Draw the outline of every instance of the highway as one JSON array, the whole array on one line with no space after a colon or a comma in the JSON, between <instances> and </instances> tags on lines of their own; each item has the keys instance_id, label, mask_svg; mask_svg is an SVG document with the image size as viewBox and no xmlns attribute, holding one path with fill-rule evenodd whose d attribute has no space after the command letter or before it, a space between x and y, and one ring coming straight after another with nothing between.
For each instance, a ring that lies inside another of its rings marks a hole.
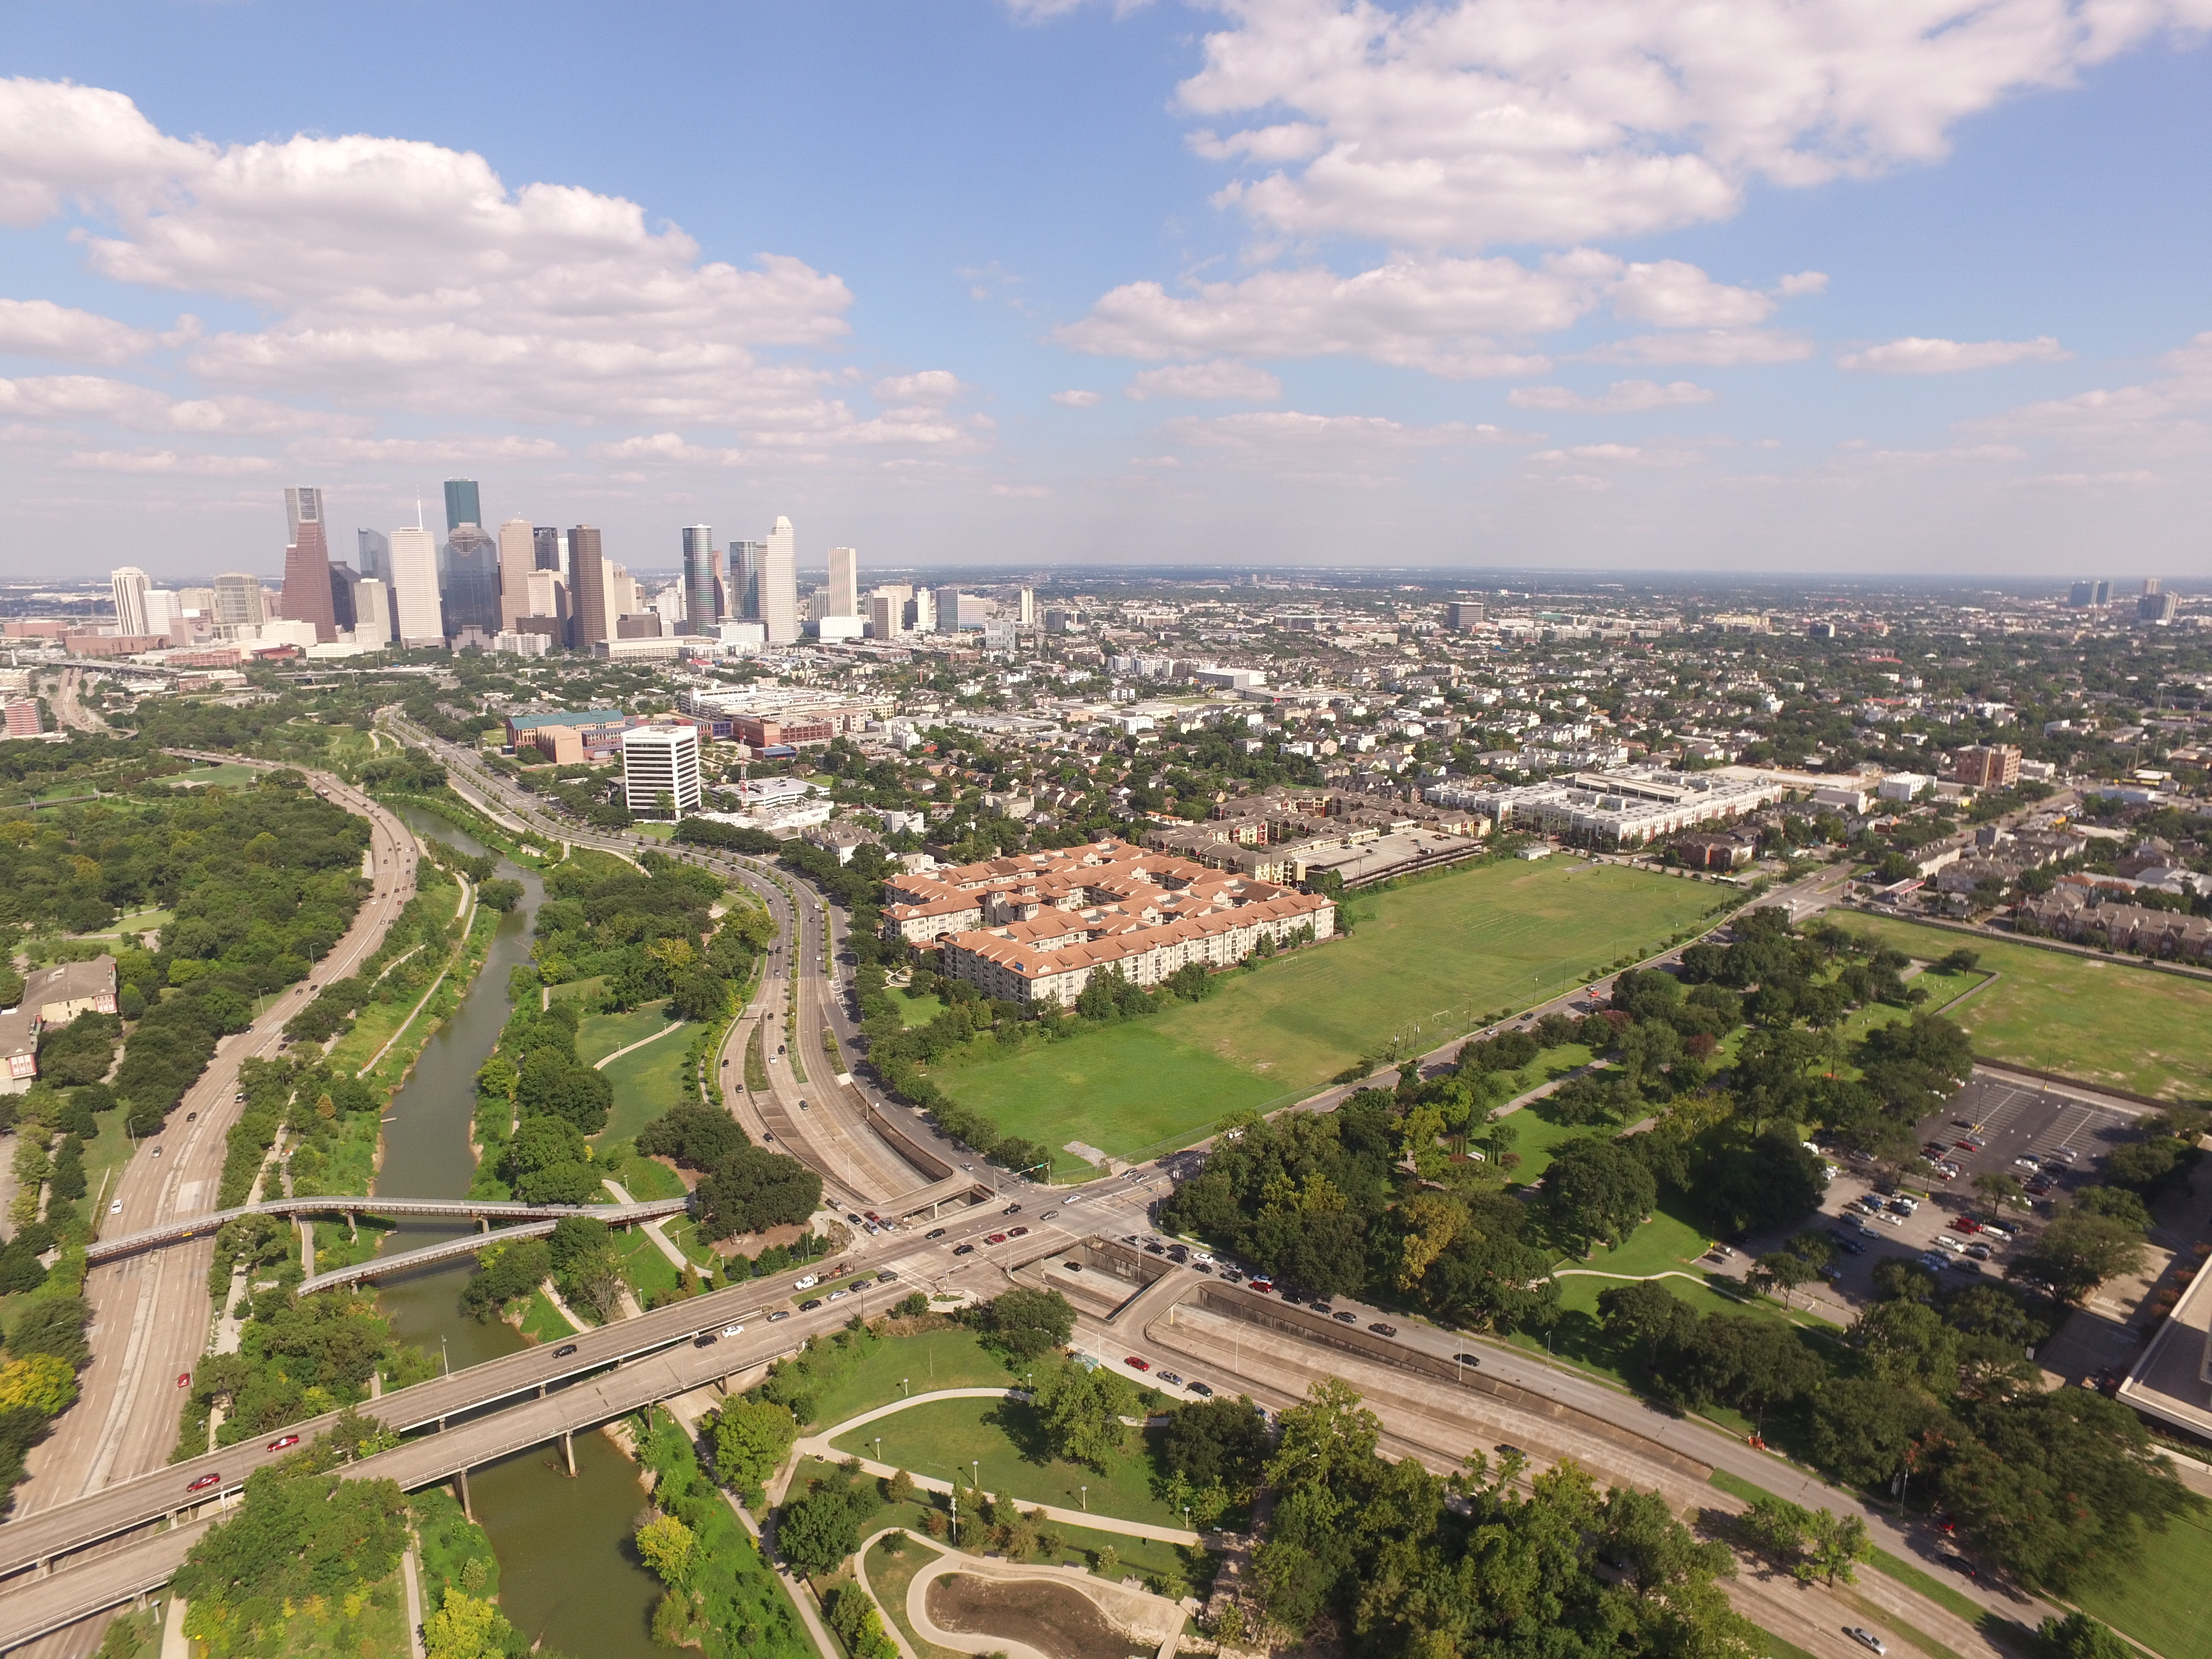
<instances>
[{"instance_id":1,"label":"highway","mask_svg":"<svg viewBox=\"0 0 2212 1659\"><path fill-rule=\"evenodd\" d=\"M58 1422L52 1436L28 1453L28 1476L15 1493L13 1514L27 1516L162 1466L177 1438L179 1413L174 1376L192 1369L208 1343L211 1316L206 1282L212 1255L212 1237L94 1267L86 1275L84 1293L93 1306L91 1362L80 1376L80 1399ZM285 1024L314 994L302 983L279 994L247 1031L222 1038L209 1066L171 1115L165 1131L140 1146L107 1197L124 1207L96 1219L103 1231L147 1232L212 1210L227 1149L225 1137L242 1109L234 1100L239 1068L246 1057L274 1054ZM370 823L373 890L345 935L314 969L313 982L345 976L374 951L413 893L417 856L412 836L395 816L335 775L308 773L319 790ZM237 756L199 756L175 750L189 758L235 762Z\"/></svg>"}]
</instances>

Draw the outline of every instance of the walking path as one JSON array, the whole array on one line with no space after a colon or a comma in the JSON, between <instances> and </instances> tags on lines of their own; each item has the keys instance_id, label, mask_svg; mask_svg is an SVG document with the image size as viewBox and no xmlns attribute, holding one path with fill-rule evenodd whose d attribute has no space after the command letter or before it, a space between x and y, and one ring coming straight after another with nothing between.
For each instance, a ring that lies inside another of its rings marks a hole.
<instances>
[{"instance_id":1,"label":"walking path","mask_svg":"<svg viewBox=\"0 0 2212 1659\"><path fill-rule=\"evenodd\" d=\"M811 1455L830 1462L844 1462L851 1455L834 1447L835 1439L866 1425L927 1402L942 1400L1026 1398L1019 1389L971 1387L927 1392L866 1412L793 1443L792 1468L799 1458ZM1052 1505L1026 1505L1063 1524L1188 1546L1200 1544L1200 1534L1190 1530L1132 1521L1083 1510L1073 1511ZM950 1493L955 1490L952 1483L906 1471L917 1487L927 1491ZM863 1472L888 1480L900 1472L897 1465L859 1459ZM786 1473L781 1481L787 1491L790 1476Z\"/></svg>"},{"instance_id":2,"label":"walking path","mask_svg":"<svg viewBox=\"0 0 2212 1659\"><path fill-rule=\"evenodd\" d=\"M673 1032L685 1028L690 1022L678 1020L659 1030L605 1055L593 1062L593 1070L603 1069L612 1061L658 1041Z\"/></svg>"},{"instance_id":3,"label":"walking path","mask_svg":"<svg viewBox=\"0 0 2212 1659\"><path fill-rule=\"evenodd\" d=\"M693 1265L666 1235L659 1220L652 1220L642 1224L644 1231L667 1260L681 1273ZM616 1197L617 1202L626 1204L635 1201L623 1185L610 1178L603 1178L601 1185Z\"/></svg>"},{"instance_id":4,"label":"walking path","mask_svg":"<svg viewBox=\"0 0 2212 1659\"><path fill-rule=\"evenodd\" d=\"M1186 1617L1183 1607L1141 1589L1109 1583L1081 1567L1026 1563L952 1552L902 1527L879 1529L863 1542L856 1557L857 1575L866 1593L882 1607L884 1600L866 1577L866 1556L881 1540L896 1534L937 1552L936 1559L924 1565L910 1581L905 1599L904 1613L923 1640L956 1651L980 1655L1002 1653L1011 1659L1054 1659L1050 1654L1007 1637L950 1631L936 1624L927 1610L927 1590L933 1581L953 1573L978 1578L1061 1583L1085 1597L1109 1620L1137 1640L1153 1644L1156 1659L1171 1659L1178 1647ZM887 1619L885 1629L903 1652L910 1652L902 1632Z\"/></svg>"}]
</instances>

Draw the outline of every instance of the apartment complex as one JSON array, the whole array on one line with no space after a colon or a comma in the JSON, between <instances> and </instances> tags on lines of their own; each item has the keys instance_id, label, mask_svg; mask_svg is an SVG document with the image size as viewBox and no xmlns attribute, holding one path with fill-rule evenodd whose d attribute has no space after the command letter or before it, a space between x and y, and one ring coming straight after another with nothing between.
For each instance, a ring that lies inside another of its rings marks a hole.
<instances>
[{"instance_id":1,"label":"apartment complex","mask_svg":"<svg viewBox=\"0 0 2212 1659\"><path fill-rule=\"evenodd\" d=\"M1050 999L1071 1006L1095 973L1115 969L1133 985L1152 987L1192 963L1215 969L1235 965L1266 943L1276 947L1330 937L1334 930L1334 903L1328 898L1108 841L895 877L886 883L885 931L918 944L938 941L941 970L995 1000L1028 1003Z\"/></svg>"},{"instance_id":2,"label":"apartment complex","mask_svg":"<svg viewBox=\"0 0 2212 1659\"><path fill-rule=\"evenodd\" d=\"M1729 823L1789 796L1791 785L1782 780L1759 776L1747 780L1714 773L1684 773L1652 766L1631 766L1523 786L1501 787L1438 786L1425 793L1431 803L1467 807L1492 819L1499 829L1528 828L1586 844L1605 847L1637 846L1713 823Z\"/></svg>"},{"instance_id":3,"label":"apartment complex","mask_svg":"<svg viewBox=\"0 0 2212 1659\"><path fill-rule=\"evenodd\" d=\"M1976 744L1961 748L1954 754L1952 781L1974 788L2006 788L2019 781L2021 752L2016 746Z\"/></svg>"}]
</instances>

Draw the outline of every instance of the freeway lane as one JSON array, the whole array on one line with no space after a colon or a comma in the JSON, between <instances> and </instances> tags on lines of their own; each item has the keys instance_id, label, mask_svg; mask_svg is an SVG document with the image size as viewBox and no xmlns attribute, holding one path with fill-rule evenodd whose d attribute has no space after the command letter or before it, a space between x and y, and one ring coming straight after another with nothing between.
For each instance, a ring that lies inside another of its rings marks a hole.
<instances>
[{"instance_id":1,"label":"freeway lane","mask_svg":"<svg viewBox=\"0 0 2212 1659\"><path fill-rule=\"evenodd\" d=\"M177 1398L170 1379L191 1367L206 1346L211 1320L206 1283L213 1244L206 1238L159 1253L88 1270L83 1291L93 1306L92 1362L80 1377L80 1400L27 1459L30 1474L15 1497L17 1515L62 1504L162 1464L177 1437ZM248 1056L274 1054L284 1024L313 998L304 984L280 994L248 1031L222 1039L206 1071L187 1093L161 1135L127 1164L112 1195L123 1203L121 1213L100 1216L95 1224L112 1233L143 1231L213 1209L227 1149L225 1137L240 1110L233 1099L240 1065ZM314 969L314 982L343 977L375 950L413 893L416 853L412 837L398 818L335 776L311 772L309 777L331 800L370 822L373 890L347 933Z\"/></svg>"}]
</instances>

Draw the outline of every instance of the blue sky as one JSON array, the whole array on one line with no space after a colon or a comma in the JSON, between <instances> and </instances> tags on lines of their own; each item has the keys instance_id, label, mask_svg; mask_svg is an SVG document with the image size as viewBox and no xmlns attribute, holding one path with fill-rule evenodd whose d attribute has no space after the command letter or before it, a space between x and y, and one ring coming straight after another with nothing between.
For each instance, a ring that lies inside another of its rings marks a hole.
<instances>
[{"instance_id":1,"label":"blue sky","mask_svg":"<svg viewBox=\"0 0 2212 1659\"><path fill-rule=\"evenodd\" d=\"M489 515L604 525L616 557L665 567L686 522L748 535L790 514L806 562L850 542L869 563L1346 563L2204 577L2212 470L2212 0L1741 0L1697 8L1650 0L1473 0L1430 7L1261 0L1218 6L825 3L792 7L167 4L9 9L0 45L0 460L9 574L81 574L87 526L158 573L279 568L285 483L322 483L337 525L392 526L453 473L482 478Z\"/></svg>"}]
</instances>

